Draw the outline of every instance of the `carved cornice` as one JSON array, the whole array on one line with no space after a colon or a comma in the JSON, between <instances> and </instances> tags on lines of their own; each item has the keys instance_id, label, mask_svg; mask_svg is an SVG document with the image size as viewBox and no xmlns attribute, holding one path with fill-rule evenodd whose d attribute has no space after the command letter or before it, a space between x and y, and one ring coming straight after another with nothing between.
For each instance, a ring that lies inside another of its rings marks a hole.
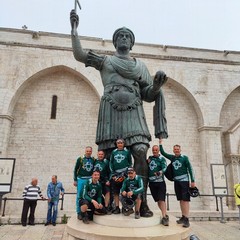
<instances>
[{"instance_id":1,"label":"carved cornice","mask_svg":"<svg viewBox=\"0 0 240 240\"><path fill-rule=\"evenodd\" d=\"M240 165L240 154L229 154L225 155L225 158L228 159L228 164L236 165Z\"/></svg>"},{"instance_id":2,"label":"carved cornice","mask_svg":"<svg viewBox=\"0 0 240 240\"><path fill-rule=\"evenodd\" d=\"M131 56L134 57L138 58L155 59L167 61L173 61L190 62L207 63L214 64L235 65L240 65L240 61L232 61L228 60L212 59L208 58L190 57L179 56L169 55L162 55L158 54L156 55L152 54L136 53L131 53ZM6 42L0 41L0 45L15 46L17 46L29 48L37 48L61 51L71 51L72 53L72 47L63 47L51 45L33 44L24 43L16 42ZM116 52L115 51L92 49L93 50L97 53L101 54L112 55Z\"/></svg>"},{"instance_id":3,"label":"carved cornice","mask_svg":"<svg viewBox=\"0 0 240 240\"><path fill-rule=\"evenodd\" d=\"M6 119L12 121L15 119L11 116L9 115L0 115L0 119Z\"/></svg>"},{"instance_id":4,"label":"carved cornice","mask_svg":"<svg viewBox=\"0 0 240 240\"><path fill-rule=\"evenodd\" d=\"M203 127L199 127L198 130L199 132L204 131L221 131L222 127L223 126L201 126Z\"/></svg>"},{"instance_id":5,"label":"carved cornice","mask_svg":"<svg viewBox=\"0 0 240 240\"><path fill-rule=\"evenodd\" d=\"M223 133L225 135L234 133L240 126L240 119L236 121L227 131Z\"/></svg>"}]
</instances>

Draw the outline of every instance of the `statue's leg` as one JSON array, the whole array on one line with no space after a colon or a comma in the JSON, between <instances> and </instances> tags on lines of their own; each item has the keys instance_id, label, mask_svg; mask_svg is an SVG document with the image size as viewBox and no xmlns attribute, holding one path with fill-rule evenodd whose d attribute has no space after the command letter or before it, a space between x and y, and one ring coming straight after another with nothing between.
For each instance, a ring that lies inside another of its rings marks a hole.
<instances>
[{"instance_id":1,"label":"statue's leg","mask_svg":"<svg viewBox=\"0 0 240 240\"><path fill-rule=\"evenodd\" d=\"M108 214L111 214L112 211L115 207L114 201L113 186L112 181L110 181L110 191L109 196L110 194L109 199L109 204L107 208ZM110 160L110 158L111 154L114 149L110 148L111 149L104 150L105 154L105 158L109 160Z\"/></svg>"},{"instance_id":2,"label":"statue's leg","mask_svg":"<svg viewBox=\"0 0 240 240\"><path fill-rule=\"evenodd\" d=\"M153 213L149 208L147 204L147 197L148 177L148 166L146 160L147 156L148 146L145 144L141 143L139 144L135 144L132 146L131 147L131 152L133 156L134 160L134 167L138 175L142 176L144 185L144 190L143 197L140 209L140 215L143 217L149 217L153 216Z\"/></svg>"}]
</instances>

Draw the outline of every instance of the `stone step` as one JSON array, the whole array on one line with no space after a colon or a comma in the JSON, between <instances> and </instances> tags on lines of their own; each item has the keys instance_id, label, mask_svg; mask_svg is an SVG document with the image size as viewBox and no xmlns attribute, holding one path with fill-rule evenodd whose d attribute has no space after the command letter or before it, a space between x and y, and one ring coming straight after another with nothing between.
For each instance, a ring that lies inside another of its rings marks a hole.
<instances>
[{"instance_id":1,"label":"stone step","mask_svg":"<svg viewBox=\"0 0 240 240\"><path fill-rule=\"evenodd\" d=\"M72 216L67 225L66 229L69 236L69 240L78 240L82 239L93 240L131 240L135 239L140 240L185 240L189 239L189 228L184 228L180 225L176 224L176 218L170 215L170 221L169 226L160 225L160 214L154 213L154 216L150 218L145 218L135 219L134 214L129 216L123 216L122 214L116 215L108 215L100 216L94 215L94 221L92 221L88 224L85 224L81 221L77 219L76 215Z\"/></svg>"}]
</instances>

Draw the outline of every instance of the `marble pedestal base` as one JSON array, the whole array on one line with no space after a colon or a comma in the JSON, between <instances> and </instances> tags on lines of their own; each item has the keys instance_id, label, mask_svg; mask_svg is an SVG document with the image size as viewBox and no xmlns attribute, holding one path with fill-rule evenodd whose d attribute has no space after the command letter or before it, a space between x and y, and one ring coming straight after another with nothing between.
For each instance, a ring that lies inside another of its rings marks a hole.
<instances>
[{"instance_id":1,"label":"marble pedestal base","mask_svg":"<svg viewBox=\"0 0 240 240\"><path fill-rule=\"evenodd\" d=\"M189 228L184 228L180 225L176 224L176 218L170 215L170 223L167 227L160 224L160 214L154 212L154 216L150 218L145 218L135 219L133 214L129 216L123 216L122 214L114 215L108 215L100 216L94 215L94 221L91 221L90 224L84 224L82 221L78 220L76 216L72 216L67 225L68 240L134 240L132 239L141 240L189 240Z\"/></svg>"}]
</instances>

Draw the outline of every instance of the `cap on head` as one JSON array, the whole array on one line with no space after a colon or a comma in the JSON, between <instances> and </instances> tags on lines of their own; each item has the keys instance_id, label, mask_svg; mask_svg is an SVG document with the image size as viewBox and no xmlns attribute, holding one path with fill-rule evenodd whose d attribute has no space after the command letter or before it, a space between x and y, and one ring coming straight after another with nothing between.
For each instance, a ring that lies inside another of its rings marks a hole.
<instances>
[{"instance_id":1,"label":"cap on head","mask_svg":"<svg viewBox=\"0 0 240 240\"><path fill-rule=\"evenodd\" d=\"M122 28L118 28L117 31L116 29L113 35L112 42L113 40L113 44L115 47L116 49L116 41L118 36L120 32L125 31L123 32L128 32L130 34L131 40L132 46L131 44L131 49L135 42L135 37L133 32L129 29L125 27L120 27Z\"/></svg>"},{"instance_id":2,"label":"cap on head","mask_svg":"<svg viewBox=\"0 0 240 240\"><path fill-rule=\"evenodd\" d=\"M135 172L135 171L133 167L129 167L127 170L128 174L130 172Z\"/></svg>"}]
</instances>

